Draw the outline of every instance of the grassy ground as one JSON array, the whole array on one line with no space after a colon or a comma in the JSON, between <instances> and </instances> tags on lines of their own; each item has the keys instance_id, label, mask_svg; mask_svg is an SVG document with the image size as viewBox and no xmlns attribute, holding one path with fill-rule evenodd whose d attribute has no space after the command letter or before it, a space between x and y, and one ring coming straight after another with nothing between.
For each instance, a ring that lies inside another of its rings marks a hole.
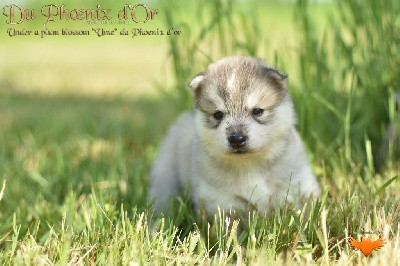
<instances>
[{"instance_id":1,"label":"grassy ground","mask_svg":"<svg viewBox=\"0 0 400 266\"><path fill-rule=\"evenodd\" d=\"M399 263L399 228L400 218L398 182L385 187L384 183L396 174L394 169L378 174L370 173L367 166L357 165L345 170L337 160L337 169L326 171L323 162L314 161L313 166L327 194L311 208L310 213L284 208L266 217L252 216L250 226L239 235L235 234L236 222L217 219L212 227L194 225L194 215L184 200L176 203L175 213L158 224L153 232L148 229L149 211L146 200L148 173L156 152L157 143L176 114L163 101L142 99L134 101L115 100L111 101L90 100L79 98L55 98L8 94L2 93L0 99L1 130L0 134L0 169L5 188L1 192L0 260L4 263L29 264L76 264L163 263L196 263L200 262L262 264L276 259L280 264L303 262L331 263L335 261L339 264L356 263ZM346 238L350 235L358 239L364 236L363 232L373 232L372 237L384 236L386 243L383 249L374 252L369 258L347 247ZM225 233L221 229L229 224L233 228ZM149 124L149 120L162 122Z\"/></svg>"},{"instance_id":2,"label":"grassy ground","mask_svg":"<svg viewBox=\"0 0 400 266\"><path fill-rule=\"evenodd\" d=\"M369 24L372 42L348 42L331 45L336 28L323 26L327 21L320 15L335 6L302 7L305 1L298 1L297 5L273 3L262 5L241 2L231 7L223 1L201 1L197 4L173 5L175 10L162 6L166 26L189 23L187 34L178 39L126 42L119 39L105 41L89 40L44 41L14 42L4 37L0 46L0 207L0 263L21 265L142 264L275 264L279 265L302 264L347 264L400 265L400 202L399 161L389 156L376 171L373 165L388 124L395 125L399 115L395 107L393 91L400 89L397 77L399 62L396 46L383 50L378 44L394 45L398 39L390 27L374 31L377 22ZM265 216L255 213L249 214L250 225L228 219L220 213L211 224L198 223L186 197L175 200L172 214L156 220L152 231L148 227L153 215L146 197L149 172L163 136L180 111L192 104L185 85L190 77L214 59L231 53L260 55L289 73L292 93L299 119L298 127L308 148L312 166L325 193L317 202L308 204L303 211L286 206ZM360 252L349 248L346 240L350 235L359 240L363 237L384 238L386 244L367 258ZM368 40L370 32L361 27L351 32L351 21L341 26L346 40L361 38ZM206 15L192 23L191 10L202 10ZM390 21L390 12L378 5L370 8L384 11L386 21ZM363 11L368 22L372 11L367 7L354 9ZM379 70L387 64L391 66L382 76ZM376 42L379 32L386 32L385 37ZM164 94L156 96L155 92L161 88ZM354 20L362 21L363 15ZM208 31L201 35L203 27Z\"/></svg>"}]
</instances>

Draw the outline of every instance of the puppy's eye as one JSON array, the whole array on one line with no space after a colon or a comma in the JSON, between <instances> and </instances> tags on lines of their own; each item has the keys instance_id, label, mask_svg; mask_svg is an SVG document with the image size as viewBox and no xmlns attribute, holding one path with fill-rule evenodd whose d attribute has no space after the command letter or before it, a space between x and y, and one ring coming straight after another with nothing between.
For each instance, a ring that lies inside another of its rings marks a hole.
<instances>
[{"instance_id":1,"label":"puppy's eye","mask_svg":"<svg viewBox=\"0 0 400 266\"><path fill-rule=\"evenodd\" d=\"M252 110L252 114L255 116L261 116L263 114L264 110L260 108L255 108Z\"/></svg>"},{"instance_id":2,"label":"puppy's eye","mask_svg":"<svg viewBox=\"0 0 400 266\"><path fill-rule=\"evenodd\" d=\"M221 120L223 117L223 113L220 111L216 111L213 115L216 120Z\"/></svg>"}]
</instances>

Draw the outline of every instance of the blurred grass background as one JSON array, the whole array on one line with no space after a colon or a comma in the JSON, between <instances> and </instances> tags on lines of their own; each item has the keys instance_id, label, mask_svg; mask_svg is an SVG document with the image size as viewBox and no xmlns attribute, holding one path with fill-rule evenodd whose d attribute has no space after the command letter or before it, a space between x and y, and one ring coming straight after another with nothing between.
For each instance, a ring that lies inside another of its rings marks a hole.
<instances>
[{"instance_id":1,"label":"blurred grass background","mask_svg":"<svg viewBox=\"0 0 400 266\"><path fill-rule=\"evenodd\" d=\"M4 16L0 22L0 177L5 183L0 195L0 258L5 262L28 262L18 254L29 248L40 245L53 262L71 259L70 245L93 245L113 240L111 235L122 219L142 219L136 211L147 211L147 185L150 168L166 130L180 112L192 108L192 99L186 85L195 74L205 69L209 63L227 55L238 54L259 56L289 75L291 92L298 117L298 128L307 146L314 170L323 188L327 186L328 202L324 201L314 209L313 219L319 219L324 204L333 213L341 213L329 219L330 232L338 236L348 229L362 230L370 210L381 207L394 211L389 221L395 226L400 220L397 207L399 202L399 184L394 177L399 174L399 141L400 123L396 95L400 88L400 3L394 0L364 1L360 0L311 2L305 0L291 1L174 1L142 1L161 11L157 18L144 25L129 24L115 27L177 28L182 30L182 36L110 37L47 37L43 39L33 36L7 37ZM273 247L273 253L289 248L292 234L301 231L301 242L312 245L305 250L317 259L323 256L315 250L319 242L323 248L319 220L301 227L301 220L298 227L283 228ZM176 212L171 218L173 223L186 225L182 238L194 229L194 215L179 203ZM121 262L116 254L97 247L89 258L84 257L87 248L78 253L85 263L102 262L101 252L116 256L115 261ZM52 29L67 27L71 29L93 28L82 22L65 21L52 24ZM68 7L93 8L99 2L91 1L66 3ZM42 28L40 18L32 22L26 22L13 28ZM100 4L105 8L120 9L126 2L108 1ZM289 225L295 214L288 212L271 218L285 221ZM44 3L37 1L28 1L23 5L38 10ZM71 234L68 241L59 238L67 231ZM383 229L377 217L371 225ZM267 237L264 241L270 250L271 239ZM340 246L329 251L333 258ZM60 244L50 247L49 238ZM142 255L153 257L142 248ZM176 239L171 230L167 236ZM360 202L366 206L362 211L359 207ZM273 229L264 227L260 232ZM104 25L106 29L116 26Z\"/></svg>"},{"instance_id":2,"label":"blurred grass background","mask_svg":"<svg viewBox=\"0 0 400 266\"><path fill-rule=\"evenodd\" d=\"M6 32L7 28L42 30L45 19L40 15L40 10L46 3L27 1L22 6L36 11L36 19L11 26L6 23L7 18L3 16L0 22L1 33L0 53L2 59L0 63L0 80L3 87L11 88L15 91L45 93L43 94L95 96L120 95L127 97L149 95L155 96L155 82L162 83L164 88L171 88L175 82L171 67L171 58L168 54L169 46L168 36L149 36L132 38L128 36L110 36L98 37L92 33L90 37L74 36L47 36L42 39L38 36L29 36L9 37ZM293 53L296 48L297 31L293 24L293 5L276 1L268 1L262 4L254 2L238 2L232 12L241 13L236 22L247 24L258 22L265 31L259 34L256 40L262 48L262 54L271 57L279 50ZM131 20L127 20L125 25L90 25L83 21L75 20L58 20L48 23L49 30L74 29L90 29L96 27L102 27L106 29L125 28L129 30L135 27L146 29L167 29L171 27L182 28L184 33L183 39L200 32L205 21L211 19L213 6L209 6L206 12L207 3L202 1L195 3L184 1L165 4L174 19L174 25L170 25L171 21L167 21L165 10L158 1L143 1L154 9L158 8L162 11L155 19L144 24L136 24ZM117 13L127 2L121 1L100 3L101 8L112 8L113 21L117 21ZM66 9L95 9L97 1L87 1L83 3L71 2L66 4ZM315 9L316 17L319 21L325 21L324 16L325 7L317 5ZM198 10L202 13L193 21L193 16ZM64 1L53 1L52 3L60 5ZM256 11L255 6L262 6L262 10ZM205 43L206 54L210 43ZM3 6L14 2L6 0ZM144 15L139 12L138 16L143 19ZM196 20L203 20L202 25ZM238 35L244 34L238 31Z\"/></svg>"}]
</instances>

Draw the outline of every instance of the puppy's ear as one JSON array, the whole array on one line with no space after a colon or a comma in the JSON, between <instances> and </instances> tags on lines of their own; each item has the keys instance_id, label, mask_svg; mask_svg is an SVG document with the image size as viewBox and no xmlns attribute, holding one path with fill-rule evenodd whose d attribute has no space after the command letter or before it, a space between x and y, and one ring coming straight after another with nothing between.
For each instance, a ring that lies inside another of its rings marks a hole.
<instances>
[{"instance_id":1,"label":"puppy's ear","mask_svg":"<svg viewBox=\"0 0 400 266\"><path fill-rule=\"evenodd\" d=\"M199 87L201 82L204 80L205 74L206 73L202 72L198 74L191 80L191 82L189 84L189 88L193 91L195 92L198 88Z\"/></svg>"},{"instance_id":2,"label":"puppy's ear","mask_svg":"<svg viewBox=\"0 0 400 266\"><path fill-rule=\"evenodd\" d=\"M285 74L273 68L268 67L264 67L263 70L265 76L267 77L268 81L272 83L276 88L287 89L288 85L288 76Z\"/></svg>"}]
</instances>

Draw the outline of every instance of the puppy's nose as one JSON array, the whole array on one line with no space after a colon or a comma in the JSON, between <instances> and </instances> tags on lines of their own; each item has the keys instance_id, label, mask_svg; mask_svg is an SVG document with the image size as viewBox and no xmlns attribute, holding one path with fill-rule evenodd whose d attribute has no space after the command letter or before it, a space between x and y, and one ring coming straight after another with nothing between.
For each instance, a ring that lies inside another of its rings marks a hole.
<instances>
[{"instance_id":1,"label":"puppy's nose","mask_svg":"<svg viewBox=\"0 0 400 266\"><path fill-rule=\"evenodd\" d=\"M229 143L232 148L240 148L244 146L247 139L247 137L241 133L237 133L239 134L234 134L228 137L228 139Z\"/></svg>"}]
</instances>

